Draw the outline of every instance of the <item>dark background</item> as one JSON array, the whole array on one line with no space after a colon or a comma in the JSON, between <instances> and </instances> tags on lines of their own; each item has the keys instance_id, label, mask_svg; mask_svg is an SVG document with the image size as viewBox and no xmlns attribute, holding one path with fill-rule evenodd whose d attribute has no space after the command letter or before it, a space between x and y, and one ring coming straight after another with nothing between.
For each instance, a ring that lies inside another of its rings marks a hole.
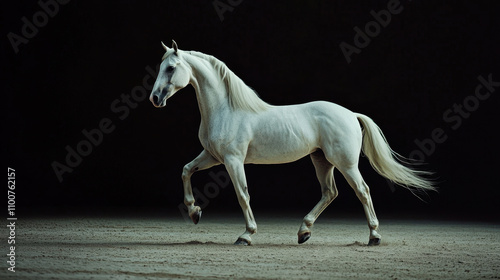
<instances>
[{"instance_id":1,"label":"dark background","mask_svg":"<svg viewBox=\"0 0 500 280\"><path fill-rule=\"evenodd\" d=\"M59 6L59 12L15 53L7 37L9 31L21 35L24 16L32 22L33 15L42 9L36 1L13 1L2 3L2 75L3 133L2 156L5 167L16 168L16 204L18 213L90 213L103 214L114 211L133 212L148 210L179 215L178 205L183 199L181 168L202 150L197 135L200 118L193 88L189 86L167 102L166 108L156 110L146 98L123 121L110 107L112 102L143 83L147 65L155 69L163 54L160 39L168 45L173 38L183 50L196 50L213 55L223 61L267 102L277 105L301 103L316 100L327 100L372 117L383 130L393 149L405 156L419 148L414 141L429 138L434 129L442 127L448 138L425 158L423 169L435 171L440 193L430 193L421 201L403 188L393 188L371 168L366 158L360 160L360 169L371 188L375 209L383 215L397 214L442 217L498 220L498 109L500 88L484 101L455 129L443 119L443 113L473 95L480 75L500 82L498 5L493 1L401 1L402 13L393 16L389 24L348 64L339 46L342 41L354 45L355 26L363 29L373 18L369 11L386 9L388 1L243 1L220 18L212 1L131 1L123 2L74 0ZM246 165L254 212L299 212L304 215L320 200L320 190L309 157L295 163L269 166ZM74 149L85 137L81 130L97 129L102 118L109 118L116 127L71 173L65 173L60 183L50 165L55 161L65 164L67 144ZM340 195L326 212L363 214L361 204L340 174L335 172ZM234 191L230 185L210 199L205 212L241 212ZM214 181L206 170L192 176L193 185L203 193L204 187ZM212 169L216 173L225 170L220 166Z\"/></svg>"}]
</instances>

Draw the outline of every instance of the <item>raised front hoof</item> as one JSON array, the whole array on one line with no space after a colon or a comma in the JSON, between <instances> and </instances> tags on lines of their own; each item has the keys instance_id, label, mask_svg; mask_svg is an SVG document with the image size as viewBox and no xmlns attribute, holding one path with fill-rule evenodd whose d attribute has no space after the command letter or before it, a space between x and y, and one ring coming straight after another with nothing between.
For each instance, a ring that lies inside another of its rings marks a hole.
<instances>
[{"instance_id":1,"label":"raised front hoof","mask_svg":"<svg viewBox=\"0 0 500 280\"><path fill-rule=\"evenodd\" d=\"M381 241L381 239L379 238L372 238L374 239L370 239L368 243L368 246L375 246L380 245Z\"/></svg>"},{"instance_id":2,"label":"raised front hoof","mask_svg":"<svg viewBox=\"0 0 500 280\"><path fill-rule=\"evenodd\" d=\"M247 246L251 245L251 242L241 238L238 238L236 242L235 241L234 245L238 245Z\"/></svg>"},{"instance_id":3,"label":"raised front hoof","mask_svg":"<svg viewBox=\"0 0 500 280\"><path fill-rule=\"evenodd\" d=\"M197 211L199 212L195 212L191 217L191 218L194 223L194 224L198 224L199 220L201 219L202 211Z\"/></svg>"},{"instance_id":4,"label":"raised front hoof","mask_svg":"<svg viewBox=\"0 0 500 280\"><path fill-rule=\"evenodd\" d=\"M310 239L311 235L311 232L306 232L298 236L298 244L301 244L305 242Z\"/></svg>"}]
</instances>

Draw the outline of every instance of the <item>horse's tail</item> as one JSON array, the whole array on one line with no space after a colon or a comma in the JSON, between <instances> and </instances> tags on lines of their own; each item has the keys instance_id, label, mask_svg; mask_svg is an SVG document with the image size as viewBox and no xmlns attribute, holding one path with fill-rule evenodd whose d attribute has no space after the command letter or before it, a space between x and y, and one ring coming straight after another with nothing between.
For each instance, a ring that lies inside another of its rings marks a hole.
<instances>
[{"instance_id":1,"label":"horse's tail","mask_svg":"<svg viewBox=\"0 0 500 280\"><path fill-rule=\"evenodd\" d=\"M405 166L406 165L411 165L410 160L400 155L391 149L384 135L381 130L372 119L364 115L355 113L356 117L361 124L363 129L363 139L362 150L369 160L369 161L372 166L379 174L393 182L410 190L411 191L414 189L423 191L430 190L437 191L432 182L424 177L432 174L432 172L415 170Z\"/></svg>"}]
</instances>

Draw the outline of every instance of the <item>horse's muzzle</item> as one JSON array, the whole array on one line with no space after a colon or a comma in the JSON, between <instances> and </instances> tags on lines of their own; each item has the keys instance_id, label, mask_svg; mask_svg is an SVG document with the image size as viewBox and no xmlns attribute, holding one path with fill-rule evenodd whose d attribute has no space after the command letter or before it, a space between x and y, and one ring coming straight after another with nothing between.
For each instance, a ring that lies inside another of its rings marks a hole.
<instances>
[{"instance_id":1,"label":"horse's muzzle","mask_svg":"<svg viewBox=\"0 0 500 280\"><path fill-rule=\"evenodd\" d=\"M150 100L155 107L160 108L165 106L166 104L166 93L153 93L150 98Z\"/></svg>"}]
</instances>

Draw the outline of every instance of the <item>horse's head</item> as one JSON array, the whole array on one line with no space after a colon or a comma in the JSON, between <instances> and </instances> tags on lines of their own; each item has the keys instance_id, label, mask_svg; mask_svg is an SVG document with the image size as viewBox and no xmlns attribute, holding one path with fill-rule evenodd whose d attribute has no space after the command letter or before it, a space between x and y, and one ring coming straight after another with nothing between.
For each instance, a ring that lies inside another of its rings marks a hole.
<instances>
[{"instance_id":1,"label":"horse's head","mask_svg":"<svg viewBox=\"0 0 500 280\"><path fill-rule=\"evenodd\" d=\"M179 90L187 86L190 80L190 68L182 59L182 51L178 50L177 44L172 40L172 48L168 48L163 42L161 43L166 52L163 57L158 76L156 80L150 96L150 100L155 107L164 107L167 99L171 97Z\"/></svg>"}]
</instances>

